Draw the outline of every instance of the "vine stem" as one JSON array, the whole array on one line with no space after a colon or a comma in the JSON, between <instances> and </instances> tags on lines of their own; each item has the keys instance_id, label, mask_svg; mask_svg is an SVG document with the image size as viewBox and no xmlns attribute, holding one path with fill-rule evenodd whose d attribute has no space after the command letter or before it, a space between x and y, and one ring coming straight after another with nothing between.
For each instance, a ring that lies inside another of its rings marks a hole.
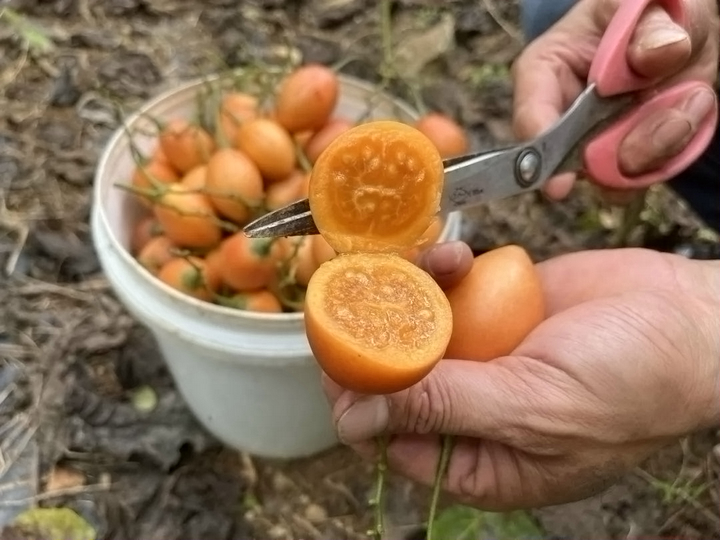
<instances>
[{"instance_id":1,"label":"vine stem","mask_svg":"<svg viewBox=\"0 0 720 540\"><path fill-rule=\"evenodd\" d=\"M392 76L394 56L393 52L392 35L392 7L391 0L380 0L380 19L381 37L383 60L381 73L382 77L382 86L386 87Z\"/></svg>"},{"instance_id":2,"label":"vine stem","mask_svg":"<svg viewBox=\"0 0 720 540\"><path fill-rule=\"evenodd\" d=\"M375 496L369 501L374 510L374 520L373 529L368 533L373 540L381 540L384 532L384 523L383 514L384 510L385 488L387 465L387 459L388 435L382 435L377 437L378 457L376 467Z\"/></svg>"},{"instance_id":3,"label":"vine stem","mask_svg":"<svg viewBox=\"0 0 720 540\"><path fill-rule=\"evenodd\" d=\"M426 540L434 540L433 536L433 532L442 484L445 478L451 455L454 442L453 435L441 435L441 451L438 461L436 473L434 481L427 525Z\"/></svg>"}]
</instances>

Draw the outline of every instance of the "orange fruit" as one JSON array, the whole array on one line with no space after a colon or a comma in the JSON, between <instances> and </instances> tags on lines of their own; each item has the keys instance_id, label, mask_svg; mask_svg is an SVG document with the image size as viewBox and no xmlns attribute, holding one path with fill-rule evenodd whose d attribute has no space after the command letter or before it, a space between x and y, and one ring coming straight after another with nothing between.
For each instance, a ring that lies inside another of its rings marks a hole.
<instances>
[{"instance_id":1,"label":"orange fruit","mask_svg":"<svg viewBox=\"0 0 720 540\"><path fill-rule=\"evenodd\" d=\"M206 163L216 148L215 142L211 135L200 126L183 119L173 119L164 127L159 136L159 143L168 162L178 171L183 174L188 172L196 166Z\"/></svg>"},{"instance_id":2,"label":"orange fruit","mask_svg":"<svg viewBox=\"0 0 720 540\"><path fill-rule=\"evenodd\" d=\"M446 353L447 358L468 360L485 361L510 354L545 317L544 297L540 279L532 260L524 249L515 245L508 245L483 253L475 258L470 272L457 286L445 291L453 312L454 327Z\"/></svg>"},{"instance_id":3,"label":"orange fruit","mask_svg":"<svg viewBox=\"0 0 720 540\"><path fill-rule=\"evenodd\" d=\"M265 288L270 284L275 276L282 258L287 254L287 243L265 238L254 239L246 237L243 232L233 234L224 240L219 248L223 257L222 274L223 282L236 291L241 292Z\"/></svg>"},{"instance_id":4,"label":"orange fruit","mask_svg":"<svg viewBox=\"0 0 720 540\"><path fill-rule=\"evenodd\" d=\"M154 213L163 230L165 235L179 247L207 249L214 247L219 243L222 237L222 230L213 207L208 199L204 194L195 192L180 184L175 184L163 194L154 207Z\"/></svg>"},{"instance_id":5,"label":"orange fruit","mask_svg":"<svg viewBox=\"0 0 720 540\"><path fill-rule=\"evenodd\" d=\"M206 180L207 196L213 206L220 215L231 220L238 225L243 225L250 218L252 208L261 204L264 196L264 186L262 177L257 167L250 158L243 153L233 148L223 148L214 153L208 162Z\"/></svg>"},{"instance_id":6,"label":"orange fruit","mask_svg":"<svg viewBox=\"0 0 720 540\"><path fill-rule=\"evenodd\" d=\"M353 122L343 118L333 118L313 135L303 146L306 156L311 163L314 163L327 146L341 134L349 130L354 126Z\"/></svg>"},{"instance_id":7,"label":"orange fruit","mask_svg":"<svg viewBox=\"0 0 720 540\"><path fill-rule=\"evenodd\" d=\"M333 70L320 64L309 64L297 68L280 83L276 96L274 116L278 123L291 133L297 133L307 131L316 131L326 124L336 106L339 96L339 79Z\"/></svg>"},{"instance_id":8,"label":"orange fruit","mask_svg":"<svg viewBox=\"0 0 720 540\"><path fill-rule=\"evenodd\" d=\"M241 92L229 92L223 96L217 117L218 127L225 140L232 143L236 139L238 127L245 121L256 118L258 114L259 101L255 96Z\"/></svg>"},{"instance_id":9,"label":"orange fruit","mask_svg":"<svg viewBox=\"0 0 720 540\"><path fill-rule=\"evenodd\" d=\"M306 332L311 348L319 364L328 376L343 387L363 394L385 394L399 391L416 383L426 376L443 356L452 331L452 312L447 298L431 276L418 267L396 255L377 253L358 253L338 256L320 266L311 277L304 306Z\"/></svg>"},{"instance_id":10,"label":"orange fruit","mask_svg":"<svg viewBox=\"0 0 720 540\"><path fill-rule=\"evenodd\" d=\"M169 260L175 257L173 251L177 246L166 236L160 235L152 238L147 242L139 252L136 258L139 264L148 270L151 274L157 274L161 267L165 265Z\"/></svg>"},{"instance_id":11,"label":"orange fruit","mask_svg":"<svg viewBox=\"0 0 720 540\"><path fill-rule=\"evenodd\" d=\"M157 275L158 278L173 288L187 295L200 300L209 301L213 300L213 294L206 281L205 274L205 264L203 260L197 257L174 257L165 263L159 271Z\"/></svg>"},{"instance_id":12,"label":"orange fruit","mask_svg":"<svg viewBox=\"0 0 720 540\"><path fill-rule=\"evenodd\" d=\"M396 121L376 121L359 125L339 135L318 158L311 172L309 191L309 204L317 228L331 246L338 252L398 252L413 246L430 225L439 209L444 175L443 163L438 151L429 139L415 128Z\"/></svg>"},{"instance_id":13,"label":"orange fruit","mask_svg":"<svg viewBox=\"0 0 720 540\"><path fill-rule=\"evenodd\" d=\"M460 125L451 118L441 113L433 112L423 116L414 123L415 127L428 137L437 148L443 158L450 158L465 154L469 151L469 143L468 136Z\"/></svg>"},{"instance_id":14,"label":"orange fruit","mask_svg":"<svg viewBox=\"0 0 720 540\"><path fill-rule=\"evenodd\" d=\"M237 148L247 155L255 164L262 174L263 178L269 183L276 182L288 177L295 170L297 163L297 158L295 144L291 136L278 122L265 118L257 118L245 122L238 127L235 140Z\"/></svg>"}]
</instances>

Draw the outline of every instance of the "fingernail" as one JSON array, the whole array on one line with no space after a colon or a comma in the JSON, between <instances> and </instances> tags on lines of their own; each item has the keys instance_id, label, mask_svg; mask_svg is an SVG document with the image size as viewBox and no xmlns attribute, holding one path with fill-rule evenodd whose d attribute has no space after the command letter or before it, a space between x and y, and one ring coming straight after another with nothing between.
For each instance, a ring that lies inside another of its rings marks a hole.
<instances>
[{"instance_id":1,"label":"fingernail","mask_svg":"<svg viewBox=\"0 0 720 540\"><path fill-rule=\"evenodd\" d=\"M459 263L461 259L463 251L463 246L457 243L452 242L433 246L428 254L428 270L434 276L440 276L450 274L457 271Z\"/></svg>"},{"instance_id":2,"label":"fingernail","mask_svg":"<svg viewBox=\"0 0 720 540\"><path fill-rule=\"evenodd\" d=\"M368 396L359 399L342 414L337 422L336 428L340 441L345 444L350 444L369 440L385 431L389 421L389 411L387 400L381 396Z\"/></svg>"},{"instance_id":3,"label":"fingernail","mask_svg":"<svg viewBox=\"0 0 720 540\"><path fill-rule=\"evenodd\" d=\"M642 48L647 50L658 49L689 39L688 33L680 27L676 25L670 26L662 26L649 33L649 34L642 44Z\"/></svg>"},{"instance_id":4,"label":"fingernail","mask_svg":"<svg viewBox=\"0 0 720 540\"><path fill-rule=\"evenodd\" d=\"M656 155L660 155L664 157L671 157L675 155L685 147L692 132L692 126L690 122L684 119L672 118L660 124L653 133L652 138L652 142Z\"/></svg>"},{"instance_id":5,"label":"fingernail","mask_svg":"<svg viewBox=\"0 0 720 540\"><path fill-rule=\"evenodd\" d=\"M695 92L684 104L682 108L694 120L699 124L714 108L716 98L714 93L707 89L702 89Z\"/></svg>"}]
</instances>

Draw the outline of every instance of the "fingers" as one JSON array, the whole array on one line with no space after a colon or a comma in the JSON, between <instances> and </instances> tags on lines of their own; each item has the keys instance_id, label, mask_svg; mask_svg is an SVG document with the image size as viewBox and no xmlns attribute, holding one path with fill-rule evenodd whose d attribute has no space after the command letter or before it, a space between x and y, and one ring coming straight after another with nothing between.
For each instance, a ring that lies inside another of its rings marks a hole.
<instances>
[{"instance_id":1,"label":"fingers","mask_svg":"<svg viewBox=\"0 0 720 540\"><path fill-rule=\"evenodd\" d=\"M580 2L553 28L528 46L513 65L514 90L513 129L519 139L524 140L538 136L553 124L582 90L599 41L619 6L621 0L607 0L600 2ZM718 19L713 2L683 0L687 16L682 27L659 5L651 5L641 17L627 50L627 61L634 71L651 79L664 80L701 77L711 83L717 72L717 45L710 42L709 36L718 34ZM684 150L708 115L717 107L717 98L711 87L688 96L676 107L657 112L642 121L625 139L619 150L619 165L624 174L632 177L656 170ZM564 175L549 182L544 191L549 198L559 200L568 195L574 183L573 175Z\"/></svg>"},{"instance_id":2,"label":"fingers","mask_svg":"<svg viewBox=\"0 0 720 540\"><path fill-rule=\"evenodd\" d=\"M648 8L639 22L628 51L628 61L631 67L641 75L652 78L667 78L676 73L702 53L711 35L717 35L718 17L716 3L711 1L683 0L687 20L683 26L673 21L665 10L655 5Z\"/></svg>"},{"instance_id":3,"label":"fingers","mask_svg":"<svg viewBox=\"0 0 720 540\"><path fill-rule=\"evenodd\" d=\"M664 110L659 110L645 118L627 135L620 146L618 159L623 173L630 176L634 176L657 169L684 150L708 115L715 110L717 98L714 91L707 87L695 91L689 95L676 107Z\"/></svg>"},{"instance_id":4,"label":"fingers","mask_svg":"<svg viewBox=\"0 0 720 540\"><path fill-rule=\"evenodd\" d=\"M436 244L422 252L417 259L416 264L430 274L442 288L449 288L456 284L465 277L472 267L473 259L473 253L467 244L458 241L441 243Z\"/></svg>"},{"instance_id":5,"label":"fingers","mask_svg":"<svg viewBox=\"0 0 720 540\"><path fill-rule=\"evenodd\" d=\"M572 101L582 90L583 80L594 54L591 44L583 44L575 51L569 51L565 35L548 35L540 38L526 48L512 66L513 86L513 131L517 138L524 140L536 137L553 124ZM578 59L573 56L575 52L580 52L583 58Z\"/></svg>"},{"instance_id":6,"label":"fingers","mask_svg":"<svg viewBox=\"0 0 720 540\"><path fill-rule=\"evenodd\" d=\"M512 389L519 386L523 370L511 369L512 359L508 359L504 362L482 363L452 360L442 361L425 379L408 389L391 395L360 395L341 389L331 382L325 381L326 394L333 406L333 416L339 439L346 444L362 443L384 433L421 435L443 433L472 437L508 437L513 434L512 419L522 417L530 407L526 400L530 398Z\"/></svg>"},{"instance_id":7,"label":"fingers","mask_svg":"<svg viewBox=\"0 0 720 540\"><path fill-rule=\"evenodd\" d=\"M684 28L673 21L668 13L660 6L652 5L647 10L639 22L628 50L627 59L630 67L640 75L651 78L665 78L671 76L685 66L691 56L694 44L690 33Z\"/></svg>"},{"instance_id":8,"label":"fingers","mask_svg":"<svg viewBox=\"0 0 720 540\"><path fill-rule=\"evenodd\" d=\"M543 187L543 191L548 198L558 201L567 197L572 190L577 176L575 173L566 173L554 177L549 180L547 184Z\"/></svg>"}]
</instances>

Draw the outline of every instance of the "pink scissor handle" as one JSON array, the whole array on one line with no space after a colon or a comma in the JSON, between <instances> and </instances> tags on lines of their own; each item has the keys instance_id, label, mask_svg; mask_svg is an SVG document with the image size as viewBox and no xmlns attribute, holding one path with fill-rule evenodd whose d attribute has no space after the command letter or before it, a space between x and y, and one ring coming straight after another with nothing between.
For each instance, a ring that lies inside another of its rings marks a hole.
<instances>
[{"instance_id":1,"label":"pink scissor handle","mask_svg":"<svg viewBox=\"0 0 720 540\"><path fill-rule=\"evenodd\" d=\"M715 132L718 116L717 100L712 114L707 115L684 150L658 169L644 175L628 177L623 174L620 169L618 151L623 140L639 121L659 110L665 110L681 103L691 93L703 88L713 91L712 87L702 82L691 81L681 83L659 93L632 111L595 137L585 146L583 155L586 172L593 178L606 187L615 189L642 188L669 179L681 172L694 162L707 148Z\"/></svg>"},{"instance_id":2,"label":"pink scissor handle","mask_svg":"<svg viewBox=\"0 0 720 540\"><path fill-rule=\"evenodd\" d=\"M647 88L652 85L655 81L635 73L628 64L627 57L627 51L638 22L648 6L655 3L663 7L674 21L683 26L686 20L686 14L681 0L623 0L607 28L603 36L591 66L588 77L588 83L595 83L597 93L604 97L621 93L636 91Z\"/></svg>"}]
</instances>

